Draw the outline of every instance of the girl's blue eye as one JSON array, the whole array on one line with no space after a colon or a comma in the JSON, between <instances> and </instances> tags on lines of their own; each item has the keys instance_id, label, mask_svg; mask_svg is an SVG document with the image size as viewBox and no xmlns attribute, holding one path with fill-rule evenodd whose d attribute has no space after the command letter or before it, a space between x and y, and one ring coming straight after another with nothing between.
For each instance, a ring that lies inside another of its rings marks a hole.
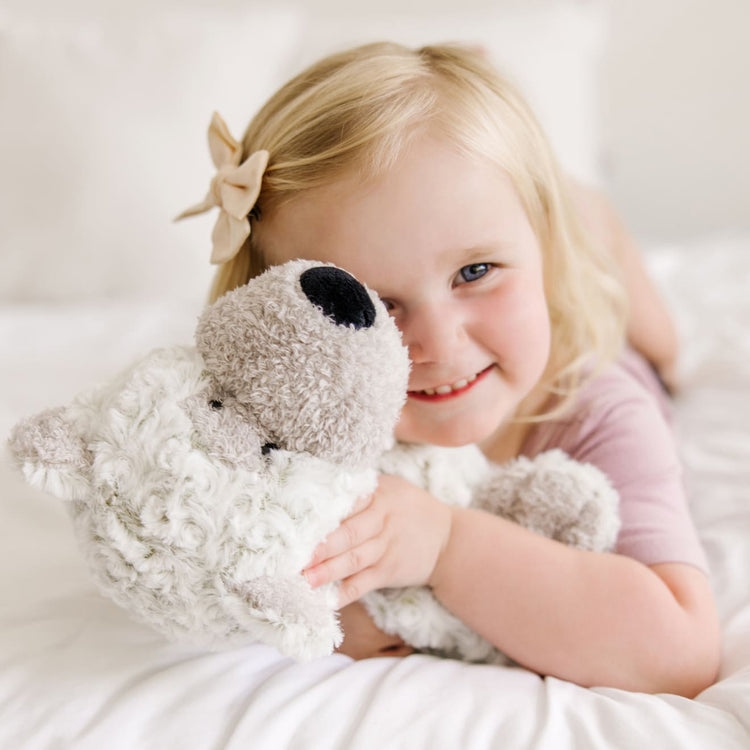
<instances>
[{"instance_id":1,"label":"girl's blue eye","mask_svg":"<svg viewBox=\"0 0 750 750\"><path fill-rule=\"evenodd\" d=\"M490 269L490 264L486 263L478 263L465 266L460 269L459 274L460 279L459 283L476 281L485 275Z\"/></svg>"}]
</instances>

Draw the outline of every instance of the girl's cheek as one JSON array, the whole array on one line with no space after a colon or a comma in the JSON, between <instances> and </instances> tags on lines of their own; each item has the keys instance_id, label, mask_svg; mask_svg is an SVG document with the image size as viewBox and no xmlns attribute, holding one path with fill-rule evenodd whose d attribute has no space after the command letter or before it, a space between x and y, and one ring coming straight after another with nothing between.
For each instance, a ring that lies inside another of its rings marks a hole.
<instances>
[{"instance_id":1,"label":"girl's cheek","mask_svg":"<svg viewBox=\"0 0 750 750\"><path fill-rule=\"evenodd\" d=\"M504 286L503 292L496 301L496 314L510 325L522 326L542 332L549 327L549 313L543 283L540 275L528 272L517 276Z\"/></svg>"}]
</instances>

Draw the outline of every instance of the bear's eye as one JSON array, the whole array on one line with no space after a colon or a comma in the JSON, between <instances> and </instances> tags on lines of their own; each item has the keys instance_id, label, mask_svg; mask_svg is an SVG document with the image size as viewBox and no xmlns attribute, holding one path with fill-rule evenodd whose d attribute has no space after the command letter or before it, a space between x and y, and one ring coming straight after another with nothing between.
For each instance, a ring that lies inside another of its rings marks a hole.
<instances>
[{"instance_id":1,"label":"bear's eye","mask_svg":"<svg viewBox=\"0 0 750 750\"><path fill-rule=\"evenodd\" d=\"M215 410L220 410L223 406L223 402L220 400L216 400L214 399L209 402L211 408Z\"/></svg>"},{"instance_id":2,"label":"bear's eye","mask_svg":"<svg viewBox=\"0 0 750 750\"><path fill-rule=\"evenodd\" d=\"M272 450L278 450L278 445L271 442L267 442L261 449L264 456L269 454Z\"/></svg>"}]
</instances>

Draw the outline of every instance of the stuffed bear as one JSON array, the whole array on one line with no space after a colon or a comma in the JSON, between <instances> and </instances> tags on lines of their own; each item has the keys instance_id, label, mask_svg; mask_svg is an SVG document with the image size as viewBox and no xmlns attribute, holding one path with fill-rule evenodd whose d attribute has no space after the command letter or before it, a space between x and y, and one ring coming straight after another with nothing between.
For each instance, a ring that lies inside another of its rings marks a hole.
<instances>
[{"instance_id":1,"label":"stuffed bear","mask_svg":"<svg viewBox=\"0 0 750 750\"><path fill-rule=\"evenodd\" d=\"M94 577L102 591L136 617L170 637L217 648L260 641L300 660L328 654L343 640L337 616L337 585L311 588L301 573L316 547L351 511L356 500L374 491L379 472L397 474L424 487L445 502L487 509L568 544L595 550L611 549L618 529L617 496L602 473L557 451L496 467L474 446L459 448L394 444L393 433L407 390L409 359L395 324L376 295L343 270L311 261L293 261L271 268L208 307L197 322L196 345L154 350L108 383L80 394L69 406L50 409L17 424L8 440L12 455L30 484L68 501L76 535ZM474 661L503 663L505 658L439 604L426 587L373 591L362 600L378 626L422 650Z\"/></svg>"}]
</instances>

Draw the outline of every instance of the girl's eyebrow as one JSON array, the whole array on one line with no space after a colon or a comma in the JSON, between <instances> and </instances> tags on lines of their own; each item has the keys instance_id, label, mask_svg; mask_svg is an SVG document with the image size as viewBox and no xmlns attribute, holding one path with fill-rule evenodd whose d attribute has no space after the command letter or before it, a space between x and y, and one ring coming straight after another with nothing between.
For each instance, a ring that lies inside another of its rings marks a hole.
<instances>
[{"instance_id":1,"label":"girl's eyebrow","mask_svg":"<svg viewBox=\"0 0 750 750\"><path fill-rule=\"evenodd\" d=\"M487 242L463 248L448 250L441 254L438 262L444 262L450 265L454 265L458 262L462 265L467 265L476 262L488 260L489 256L495 257L506 253L512 249L513 243Z\"/></svg>"}]
</instances>

